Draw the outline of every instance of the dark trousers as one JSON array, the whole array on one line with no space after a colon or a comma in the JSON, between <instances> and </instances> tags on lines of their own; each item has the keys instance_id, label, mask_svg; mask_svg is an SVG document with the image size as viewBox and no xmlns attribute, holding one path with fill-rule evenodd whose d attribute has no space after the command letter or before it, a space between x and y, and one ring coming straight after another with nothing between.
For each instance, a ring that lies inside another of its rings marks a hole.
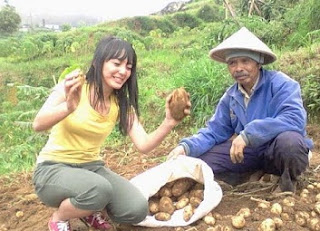
<instances>
[{"instance_id":1,"label":"dark trousers","mask_svg":"<svg viewBox=\"0 0 320 231\"><path fill-rule=\"evenodd\" d=\"M244 162L235 164L231 162L230 151L232 141L229 140L214 147L206 153L200 156L199 158L206 162L210 166L214 173L216 179L224 181L232 185L242 184L250 175L255 172L261 170L267 173L282 176L281 178L289 177L289 180L295 181L299 175L305 171L308 165L308 154L309 150L306 145L302 136L296 132L288 131L280 134L273 140L261 147L255 148L246 147L244 150Z\"/></svg>"}]
</instances>

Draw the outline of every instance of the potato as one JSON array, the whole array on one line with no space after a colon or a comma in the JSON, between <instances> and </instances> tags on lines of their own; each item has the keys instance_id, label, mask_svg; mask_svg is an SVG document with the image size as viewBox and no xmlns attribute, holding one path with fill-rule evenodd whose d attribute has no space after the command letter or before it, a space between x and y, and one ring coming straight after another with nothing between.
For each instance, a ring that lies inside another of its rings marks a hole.
<instances>
[{"instance_id":1,"label":"potato","mask_svg":"<svg viewBox=\"0 0 320 231\"><path fill-rule=\"evenodd\" d=\"M311 229L309 230L316 231L320 231L320 223L318 218L313 218L309 220L308 221L308 227Z\"/></svg>"},{"instance_id":2,"label":"potato","mask_svg":"<svg viewBox=\"0 0 320 231\"><path fill-rule=\"evenodd\" d=\"M189 202L189 198L185 197L181 199L175 204L176 209L181 209L185 207Z\"/></svg>"},{"instance_id":3,"label":"potato","mask_svg":"<svg viewBox=\"0 0 320 231\"><path fill-rule=\"evenodd\" d=\"M24 216L24 215L23 211L17 211L16 213L16 217L19 218Z\"/></svg>"},{"instance_id":4,"label":"potato","mask_svg":"<svg viewBox=\"0 0 320 231\"><path fill-rule=\"evenodd\" d=\"M275 231L276 228L274 220L270 219L272 218L268 218L264 220L260 225L258 229L260 231Z\"/></svg>"},{"instance_id":5,"label":"potato","mask_svg":"<svg viewBox=\"0 0 320 231\"><path fill-rule=\"evenodd\" d=\"M185 221L189 221L193 215L194 213L194 208L190 205L192 204L188 204L185 208L184 206L183 217L183 218Z\"/></svg>"},{"instance_id":6,"label":"potato","mask_svg":"<svg viewBox=\"0 0 320 231\"><path fill-rule=\"evenodd\" d=\"M155 214L155 213L159 212L159 201L153 200L149 200L149 210L151 214Z\"/></svg>"},{"instance_id":7,"label":"potato","mask_svg":"<svg viewBox=\"0 0 320 231\"><path fill-rule=\"evenodd\" d=\"M295 199L292 197L288 197L284 198L282 202L284 206L293 207L295 204Z\"/></svg>"},{"instance_id":8,"label":"potato","mask_svg":"<svg viewBox=\"0 0 320 231\"><path fill-rule=\"evenodd\" d=\"M189 192L188 191L186 192L177 198L178 202L179 201L184 198L188 198L189 200Z\"/></svg>"},{"instance_id":9,"label":"potato","mask_svg":"<svg viewBox=\"0 0 320 231\"><path fill-rule=\"evenodd\" d=\"M279 203L276 203L272 204L271 209L270 211L272 211L270 212L276 215L280 215L282 212L282 207Z\"/></svg>"},{"instance_id":10,"label":"potato","mask_svg":"<svg viewBox=\"0 0 320 231\"><path fill-rule=\"evenodd\" d=\"M161 198L159 202L159 211L161 212L165 212L170 214L171 215L173 214L175 210L175 206L174 206L172 201L171 198L165 196Z\"/></svg>"},{"instance_id":11,"label":"potato","mask_svg":"<svg viewBox=\"0 0 320 231\"><path fill-rule=\"evenodd\" d=\"M193 189L189 192L189 196L190 198L192 197L196 197L200 199L201 200L205 199L204 198L204 190L200 189Z\"/></svg>"},{"instance_id":12,"label":"potato","mask_svg":"<svg viewBox=\"0 0 320 231\"><path fill-rule=\"evenodd\" d=\"M155 219L161 221L167 221L171 219L171 215L169 213L163 212L159 212L155 214Z\"/></svg>"},{"instance_id":13,"label":"potato","mask_svg":"<svg viewBox=\"0 0 320 231\"><path fill-rule=\"evenodd\" d=\"M189 95L182 86L181 88L176 89L172 92L172 96L169 102L169 107L172 117L176 120L181 120L187 115L184 113L184 109L186 109L188 105L187 104L189 100Z\"/></svg>"},{"instance_id":14,"label":"potato","mask_svg":"<svg viewBox=\"0 0 320 231\"><path fill-rule=\"evenodd\" d=\"M284 212L280 214L281 219L285 221L291 221L292 220L289 214L288 213L284 213Z\"/></svg>"},{"instance_id":15,"label":"potato","mask_svg":"<svg viewBox=\"0 0 320 231\"><path fill-rule=\"evenodd\" d=\"M222 220L222 215L219 213L215 212L211 214L213 215L212 216L217 220Z\"/></svg>"},{"instance_id":16,"label":"potato","mask_svg":"<svg viewBox=\"0 0 320 231\"><path fill-rule=\"evenodd\" d=\"M314 211L319 214L320 214L320 202L316 202L316 204L314 206Z\"/></svg>"},{"instance_id":17,"label":"potato","mask_svg":"<svg viewBox=\"0 0 320 231\"><path fill-rule=\"evenodd\" d=\"M197 208L200 204L202 201L200 198L196 197L190 197L190 204L191 204L193 208Z\"/></svg>"},{"instance_id":18,"label":"potato","mask_svg":"<svg viewBox=\"0 0 320 231\"><path fill-rule=\"evenodd\" d=\"M189 190L194 184L194 180L193 180L189 178L179 178L181 179L177 179L175 183L173 184L172 189L171 191L173 196L179 197L180 196Z\"/></svg>"},{"instance_id":19,"label":"potato","mask_svg":"<svg viewBox=\"0 0 320 231\"><path fill-rule=\"evenodd\" d=\"M251 216L251 212L249 208L245 207L247 208L242 208L238 211L236 215L240 215L244 217L245 218L247 218Z\"/></svg>"},{"instance_id":20,"label":"potato","mask_svg":"<svg viewBox=\"0 0 320 231\"><path fill-rule=\"evenodd\" d=\"M171 189L166 185L164 185L164 186L160 188L159 192L159 196L161 197L165 196L170 197L172 196Z\"/></svg>"},{"instance_id":21,"label":"potato","mask_svg":"<svg viewBox=\"0 0 320 231\"><path fill-rule=\"evenodd\" d=\"M203 218L203 221L208 225L214 226L216 222L216 220L213 216L207 215Z\"/></svg>"},{"instance_id":22,"label":"potato","mask_svg":"<svg viewBox=\"0 0 320 231\"><path fill-rule=\"evenodd\" d=\"M233 227L238 228L236 229L241 229L245 226L246 222L244 216L240 215L236 215L238 216L233 216L231 219Z\"/></svg>"},{"instance_id":23,"label":"potato","mask_svg":"<svg viewBox=\"0 0 320 231\"><path fill-rule=\"evenodd\" d=\"M283 221L280 219L282 218L274 217L273 220L275 222L276 230L280 230L283 226Z\"/></svg>"},{"instance_id":24,"label":"potato","mask_svg":"<svg viewBox=\"0 0 320 231\"><path fill-rule=\"evenodd\" d=\"M196 183L192 188L192 190L204 190L204 184L197 182Z\"/></svg>"},{"instance_id":25,"label":"potato","mask_svg":"<svg viewBox=\"0 0 320 231\"><path fill-rule=\"evenodd\" d=\"M295 215L295 221L298 225L303 227L304 226L308 223L307 222L303 217Z\"/></svg>"}]
</instances>

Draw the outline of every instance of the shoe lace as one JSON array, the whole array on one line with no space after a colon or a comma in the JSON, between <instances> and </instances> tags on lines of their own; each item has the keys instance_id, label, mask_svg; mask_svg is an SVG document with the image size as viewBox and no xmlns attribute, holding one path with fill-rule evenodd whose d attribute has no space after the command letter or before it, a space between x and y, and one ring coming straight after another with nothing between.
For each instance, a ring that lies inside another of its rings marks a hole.
<instances>
[{"instance_id":1,"label":"shoe lace","mask_svg":"<svg viewBox=\"0 0 320 231\"><path fill-rule=\"evenodd\" d=\"M57 226L59 231L70 231L70 227L69 222L57 222Z\"/></svg>"},{"instance_id":2,"label":"shoe lace","mask_svg":"<svg viewBox=\"0 0 320 231\"><path fill-rule=\"evenodd\" d=\"M101 213L96 213L93 215L95 220L100 224L104 224L106 222L104 218L102 217Z\"/></svg>"}]
</instances>

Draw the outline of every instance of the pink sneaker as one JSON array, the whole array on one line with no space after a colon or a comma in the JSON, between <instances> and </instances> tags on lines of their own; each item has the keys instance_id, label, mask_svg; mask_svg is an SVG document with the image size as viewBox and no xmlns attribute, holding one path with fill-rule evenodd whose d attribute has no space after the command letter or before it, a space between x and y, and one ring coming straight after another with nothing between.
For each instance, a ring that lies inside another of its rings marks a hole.
<instances>
[{"instance_id":1,"label":"pink sneaker","mask_svg":"<svg viewBox=\"0 0 320 231\"><path fill-rule=\"evenodd\" d=\"M101 212L96 212L91 215L80 219L89 226L102 231L111 228L111 225L107 222L105 218Z\"/></svg>"},{"instance_id":2,"label":"pink sneaker","mask_svg":"<svg viewBox=\"0 0 320 231\"><path fill-rule=\"evenodd\" d=\"M48 227L50 231L71 231L71 229L69 221L55 221L57 222L52 221L52 218L51 218L48 223Z\"/></svg>"}]
</instances>

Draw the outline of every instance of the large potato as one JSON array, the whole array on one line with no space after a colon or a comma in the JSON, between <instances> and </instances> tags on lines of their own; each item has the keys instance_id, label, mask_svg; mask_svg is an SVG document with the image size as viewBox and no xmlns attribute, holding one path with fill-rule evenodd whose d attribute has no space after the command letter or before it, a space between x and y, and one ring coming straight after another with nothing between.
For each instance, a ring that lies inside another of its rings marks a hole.
<instances>
[{"instance_id":1,"label":"large potato","mask_svg":"<svg viewBox=\"0 0 320 231\"><path fill-rule=\"evenodd\" d=\"M173 214L175 210L175 206L173 204L173 200L172 202L171 198L165 196L161 198L159 202L159 211L161 212L165 212L170 214L171 215Z\"/></svg>"},{"instance_id":2,"label":"large potato","mask_svg":"<svg viewBox=\"0 0 320 231\"><path fill-rule=\"evenodd\" d=\"M154 214L159 212L159 201L157 200L152 199L154 200L149 200L149 210L151 214Z\"/></svg>"},{"instance_id":3,"label":"large potato","mask_svg":"<svg viewBox=\"0 0 320 231\"><path fill-rule=\"evenodd\" d=\"M177 179L175 183L173 184L172 189L171 191L173 196L178 197L185 193L186 192L194 185L195 181L193 179L189 178L179 178L181 179Z\"/></svg>"},{"instance_id":4,"label":"large potato","mask_svg":"<svg viewBox=\"0 0 320 231\"><path fill-rule=\"evenodd\" d=\"M181 209L185 207L189 202L189 198L185 197L181 199L175 204L176 209Z\"/></svg>"},{"instance_id":5,"label":"large potato","mask_svg":"<svg viewBox=\"0 0 320 231\"><path fill-rule=\"evenodd\" d=\"M161 221L167 221L171 219L171 215L169 213L163 212L159 212L155 214L155 219Z\"/></svg>"},{"instance_id":6,"label":"large potato","mask_svg":"<svg viewBox=\"0 0 320 231\"><path fill-rule=\"evenodd\" d=\"M193 215L194 213L194 208L190 205L192 204L188 204L184 209L183 214L183 218L185 221L189 221Z\"/></svg>"},{"instance_id":7,"label":"large potato","mask_svg":"<svg viewBox=\"0 0 320 231\"><path fill-rule=\"evenodd\" d=\"M192 188L192 190L204 190L204 184L197 182L196 183Z\"/></svg>"},{"instance_id":8,"label":"large potato","mask_svg":"<svg viewBox=\"0 0 320 231\"><path fill-rule=\"evenodd\" d=\"M193 208L197 208L200 204L202 201L200 198L196 197L190 197L190 204L191 204Z\"/></svg>"},{"instance_id":9,"label":"large potato","mask_svg":"<svg viewBox=\"0 0 320 231\"><path fill-rule=\"evenodd\" d=\"M189 100L189 95L182 86L181 88L175 89L172 93L172 97L170 101L169 102L169 107L172 117L176 120L182 120L186 115L184 112L184 111L188 106L187 104Z\"/></svg>"},{"instance_id":10,"label":"large potato","mask_svg":"<svg viewBox=\"0 0 320 231\"><path fill-rule=\"evenodd\" d=\"M172 196L171 189L172 188L170 188L166 185L164 185L164 186L160 188L159 192L159 196L161 197L165 196L170 197Z\"/></svg>"},{"instance_id":11,"label":"large potato","mask_svg":"<svg viewBox=\"0 0 320 231\"><path fill-rule=\"evenodd\" d=\"M191 190L189 193L189 195L190 199L192 197L196 197L200 199L201 200L205 199L204 198L204 190L200 189L196 189L198 190Z\"/></svg>"}]
</instances>

